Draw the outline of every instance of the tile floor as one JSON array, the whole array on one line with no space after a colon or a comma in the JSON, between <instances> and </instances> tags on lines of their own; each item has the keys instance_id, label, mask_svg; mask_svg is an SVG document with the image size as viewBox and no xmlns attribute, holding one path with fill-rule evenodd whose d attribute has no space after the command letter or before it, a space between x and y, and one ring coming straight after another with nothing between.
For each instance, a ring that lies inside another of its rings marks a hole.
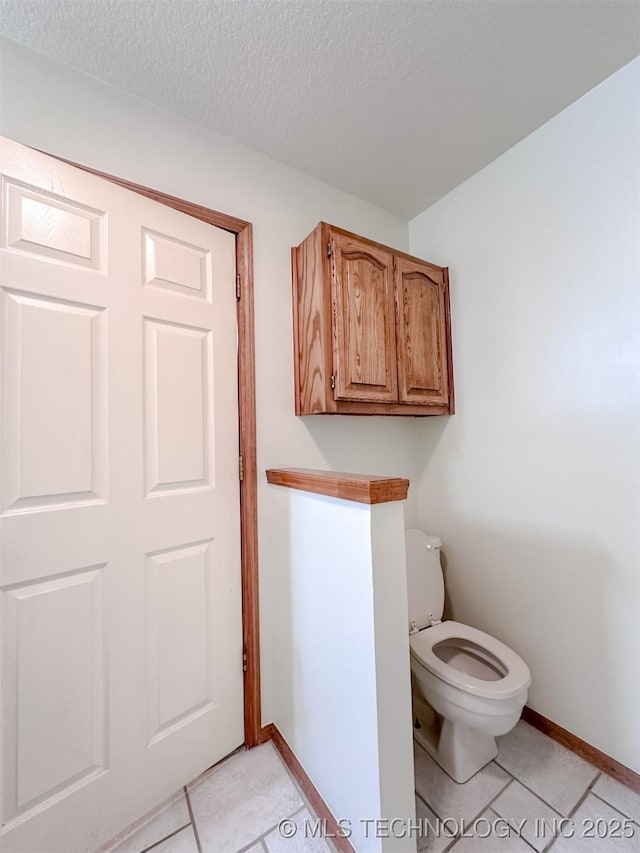
<instances>
[{"instance_id":1,"label":"tile floor","mask_svg":"<svg viewBox=\"0 0 640 853\"><path fill-rule=\"evenodd\" d=\"M416 812L428 831L418 839L418 853L544 853L629 853L640 850L640 796L521 721L511 733L499 739L499 756L462 786L452 781L416 742L415 752ZM335 853L329 840L303 837L304 820L316 819L300 789L270 742L250 751L238 751L195 780L136 831L110 849L112 853L308 853ZM292 839L283 838L276 827L283 818L292 818L300 829ZM596 838L583 837L591 828ZM610 837L597 837L598 831Z\"/></svg>"},{"instance_id":2,"label":"tile floor","mask_svg":"<svg viewBox=\"0 0 640 853\"><path fill-rule=\"evenodd\" d=\"M498 739L499 751L498 757L462 786L449 778L416 741L415 746L416 803L417 817L431 821L417 844L419 853L528 853L550 850L554 853L629 853L640 850L640 796L605 774L521 720L512 732ZM506 832L507 822L512 822L509 835L501 837Z\"/></svg>"},{"instance_id":3,"label":"tile floor","mask_svg":"<svg viewBox=\"0 0 640 853\"><path fill-rule=\"evenodd\" d=\"M306 799L272 744L267 743L250 751L239 750L196 779L161 809L147 822L108 850L112 853L229 853L334 853L334 848L327 839L303 837L304 820L315 821ZM283 838L278 831L279 821L290 817L300 829L292 839Z\"/></svg>"}]
</instances>

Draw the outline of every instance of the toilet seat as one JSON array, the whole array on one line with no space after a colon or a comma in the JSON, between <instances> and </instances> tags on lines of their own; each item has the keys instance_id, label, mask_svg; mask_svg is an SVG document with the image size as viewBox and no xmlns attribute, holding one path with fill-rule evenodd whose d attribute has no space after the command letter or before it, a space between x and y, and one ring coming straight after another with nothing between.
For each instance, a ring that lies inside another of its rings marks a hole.
<instances>
[{"instance_id":1,"label":"toilet seat","mask_svg":"<svg viewBox=\"0 0 640 853\"><path fill-rule=\"evenodd\" d=\"M410 645L411 653L425 668L444 681L452 685L479 697L498 699L513 698L530 685L530 672L525 662L510 648L492 636L470 626L452 620L448 620L410 635ZM461 649L466 641L478 647L496 660L505 674L495 680L487 680L475 677L447 663L435 654L434 646L449 640L454 646L457 639L462 640Z\"/></svg>"}]
</instances>

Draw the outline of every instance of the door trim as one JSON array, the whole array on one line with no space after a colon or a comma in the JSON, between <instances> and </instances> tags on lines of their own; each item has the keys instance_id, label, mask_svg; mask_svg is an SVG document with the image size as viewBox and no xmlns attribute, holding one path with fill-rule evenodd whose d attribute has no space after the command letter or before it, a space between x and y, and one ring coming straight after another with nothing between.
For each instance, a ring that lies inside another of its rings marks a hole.
<instances>
[{"instance_id":1,"label":"door trim","mask_svg":"<svg viewBox=\"0 0 640 853\"><path fill-rule=\"evenodd\" d=\"M240 296L237 302L238 342L239 436L239 452L243 460L243 478L240 484L242 624L245 660L244 683L244 723L245 747L251 748L261 743L261 711L258 550L257 535L257 495L254 304L252 223L238 218L130 181L39 149L34 149L52 158L68 164L236 235L236 272L239 276Z\"/></svg>"}]
</instances>

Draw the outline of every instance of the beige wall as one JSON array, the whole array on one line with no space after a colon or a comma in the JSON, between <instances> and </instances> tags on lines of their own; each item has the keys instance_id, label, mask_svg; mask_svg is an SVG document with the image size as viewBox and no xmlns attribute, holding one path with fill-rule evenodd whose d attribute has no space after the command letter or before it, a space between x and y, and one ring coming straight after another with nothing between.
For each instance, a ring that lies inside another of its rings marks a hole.
<instances>
[{"instance_id":1,"label":"beige wall","mask_svg":"<svg viewBox=\"0 0 640 853\"><path fill-rule=\"evenodd\" d=\"M276 661L290 658L290 641L282 616L287 600L281 568L288 550L288 534L264 480L264 468L278 466L320 467L413 477L415 431L412 419L324 417L295 418L293 406L290 246L299 243L321 218L404 250L407 246L407 222L145 102L42 57L9 41L1 42L1 133L18 141L243 218L254 222L259 496L259 555L260 559L263 720L277 722L287 709L278 705L287 697L273 689ZM407 514L417 521L417 499L408 501Z\"/></svg>"},{"instance_id":2,"label":"beige wall","mask_svg":"<svg viewBox=\"0 0 640 853\"><path fill-rule=\"evenodd\" d=\"M447 586L455 618L488 631L512 646L528 663L533 674L529 705L625 764L640 771L640 532L639 469L640 123L639 119L640 59L627 66L410 223L410 251L451 267L452 309L457 415L418 423L421 527L442 537L447 564Z\"/></svg>"}]
</instances>

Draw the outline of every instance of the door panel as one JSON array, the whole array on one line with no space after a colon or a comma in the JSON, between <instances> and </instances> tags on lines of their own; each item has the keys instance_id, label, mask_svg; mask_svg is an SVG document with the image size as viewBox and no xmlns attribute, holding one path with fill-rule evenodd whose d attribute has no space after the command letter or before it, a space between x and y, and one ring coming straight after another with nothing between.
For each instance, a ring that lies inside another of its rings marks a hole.
<instances>
[{"instance_id":1,"label":"door panel","mask_svg":"<svg viewBox=\"0 0 640 853\"><path fill-rule=\"evenodd\" d=\"M214 540L147 554L147 580L149 688L150 743L163 738L190 717L207 711L214 706L210 635L212 630L212 612L215 608L212 585L214 573L220 570L213 558ZM185 625L182 616L185 611L190 614L189 622Z\"/></svg>"},{"instance_id":2,"label":"door panel","mask_svg":"<svg viewBox=\"0 0 640 853\"><path fill-rule=\"evenodd\" d=\"M66 197L2 176L2 193L4 201L3 245L14 250L90 269L101 270L105 254L106 224L106 213L78 203L70 202Z\"/></svg>"},{"instance_id":3,"label":"door panel","mask_svg":"<svg viewBox=\"0 0 640 853\"><path fill-rule=\"evenodd\" d=\"M333 272L332 282L335 324L334 337L334 356L336 375L336 400L397 401L397 376L395 330L395 309L392 255L367 243L339 234L332 234Z\"/></svg>"},{"instance_id":4,"label":"door panel","mask_svg":"<svg viewBox=\"0 0 640 853\"><path fill-rule=\"evenodd\" d=\"M3 660L0 705L2 716L2 844L13 852L40 850L65 853L96 848L243 742L242 647L238 449L235 236L7 140L2 142L2 225L0 251L2 484L0 578Z\"/></svg>"},{"instance_id":5,"label":"door panel","mask_svg":"<svg viewBox=\"0 0 640 853\"><path fill-rule=\"evenodd\" d=\"M5 429L2 508L7 512L22 512L31 509L99 501L104 499L106 487L105 424L103 414L106 389L105 356L105 319L101 308L63 300L54 300L5 288L1 292L3 314L5 321L2 352L5 374ZM54 432L48 429L49 419L54 410L59 428ZM43 340L55 348L56 356L53 360L47 348L40 345Z\"/></svg>"},{"instance_id":6,"label":"door panel","mask_svg":"<svg viewBox=\"0 0 640 853\"><path fill-rule=\"evenodd\" d=\"M399 304L398 319L398 353L400 402L446 405L448 401L448 381L446 335L446 297L443 271L439 268L397 257L395 276Z\"/></svg>"},{"instance_id":7,"label":"door panel","mask_svg":"<svg viewBox=\"0 0 640 853\"><path fill-rule=\"evenodd\" d=\"M211 406L213 395L211 370L212 360L212 331L144 318L144 347L145 451L147 495L170 491L186 491L213 487L212 411Z\"/></svg>"},{"instance_id":8,"label":"door panel","mask_svg":"<svg viewBox=\"0 0 640 853\"><path fill-rule=\"evenodd\" d=\"M168 235L160 234L144 229L144 284L168 289L184 295L197 296L211 302L211 255L205 248L191 245L176 240Z\"/></svg>"},{"instance_id":9,"label":"door panel","mask_svg":"<svg viewBox=\"0 0 640 853\"><path fill-rule=\"evenodd\" d=\"M24 585L6 592L4 651L8 667L6 689L11 692L5 703L5 738L16 750L4 757L12 767L6 777L8 816L23 813L56 796L64 796L75 787L105 770L107 757L104 702L106 695L106 649L104 625L104 569L104 565L85 568L62 577Z\"/></svg>"}]
</instances>

